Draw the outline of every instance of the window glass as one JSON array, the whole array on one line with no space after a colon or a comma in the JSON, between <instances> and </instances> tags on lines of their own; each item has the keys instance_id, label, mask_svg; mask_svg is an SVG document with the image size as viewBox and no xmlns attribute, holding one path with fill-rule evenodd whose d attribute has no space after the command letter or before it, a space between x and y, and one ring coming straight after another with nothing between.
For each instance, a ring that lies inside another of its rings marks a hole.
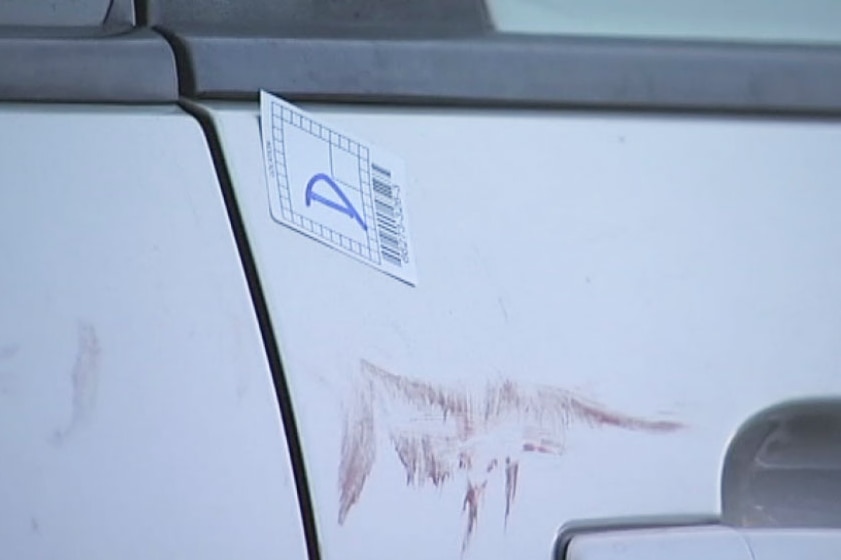
<instances>
[{"instance_id":1,"label":"window glass","mask_svg":"<svg viewBox=\"0 0 841 560\"><path fill-rule=\"evenodd\" d=\"M101 24L111 4L111 0L0 0L0 26L74 26L97 25Z\"/></svg>"},{"instance_id":2,"label":"window glass","mask_svg":"<svg viewBox=\"0 0 841 560\"><path fill-rule=\"evenodd\" d=\"M530 33L628 37L637 37L802 43L841 43L841 0L710 0L702 2L695 0L486 0L494 23L500 31Z\"/></svg>"}]
</instances>

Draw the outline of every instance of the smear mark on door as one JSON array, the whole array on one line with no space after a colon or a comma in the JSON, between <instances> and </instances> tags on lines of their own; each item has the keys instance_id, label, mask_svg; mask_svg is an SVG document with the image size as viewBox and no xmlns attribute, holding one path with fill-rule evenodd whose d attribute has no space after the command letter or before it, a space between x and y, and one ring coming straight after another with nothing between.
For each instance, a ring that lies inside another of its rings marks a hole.
<instances>
[{"instance_id":1,"label":"smear mark on door","mask_svg":"<svg viewBox=\"0 0 841 560\"><path fill-rule=\"evenodd\" d=\"M76 358L70 374L72 391L72 415L68 426L62 430L57 430L53 437L54 443L60 444L80 426L86 423L95 406L99 372L101 348L95 328L90 324L81 321L78 325L78 336Z\"/></svg>"},{"instance_id":2,"label":"smear mark on door","mask_svg":"<svg viewBox=\"0 0 841 560\"><path fill-rule=\"evenodd\" d=\"M665 420L650 420L613 412L570 391L550 386L528 386L509 380L487 383L483 391L472 392L462 389L446 387L394 374L363 360L360 375L347 405L344 421L338 478L339 494L339 523L343 525L349 512L360 498L375 461L378 430L385 431L397 457L404 467L407 486L421 487L430 482L436 488L457 477L466 488L461 512L466 516L462 553L466 551L477 528L482 497L491 474L498 469L504 469L505 499L504 522L506 526L516 497L521 462L525 456L533 454L563 455L566 430L575 423L592 428L606 426L642 432L661 433L673 432L683 427L681 423Z\"/></svg>"}]
</instances>

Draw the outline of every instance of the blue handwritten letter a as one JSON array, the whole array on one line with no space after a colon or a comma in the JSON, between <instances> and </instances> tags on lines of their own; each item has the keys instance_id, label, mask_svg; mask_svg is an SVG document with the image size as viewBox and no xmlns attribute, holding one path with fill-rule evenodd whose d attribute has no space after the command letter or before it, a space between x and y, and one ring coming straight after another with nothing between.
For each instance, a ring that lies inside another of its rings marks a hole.
<instances>
[{"instance_id":1,"label":"blue handwritten letter a","mask_svg":"<svg viewBox=\"0 0 841 560\"><path fill-rule=\"evenodd\" d=\"M305 196L306 205L309 207L313 201L320 203L332 209L340 212L355 220L363 230L367 231L367 226L362 218L340 187L331 177L323 173L318 173L309 180L306 187ZM337 203L314 192L314 188L319 182L323 182L327 184L341 200L342 204Z\"/></svg>"}]
</instances>

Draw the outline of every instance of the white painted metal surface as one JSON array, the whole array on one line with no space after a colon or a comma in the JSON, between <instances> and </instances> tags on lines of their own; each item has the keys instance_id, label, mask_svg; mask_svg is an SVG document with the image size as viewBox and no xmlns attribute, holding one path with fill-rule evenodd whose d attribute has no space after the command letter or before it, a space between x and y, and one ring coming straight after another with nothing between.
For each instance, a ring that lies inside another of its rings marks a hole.
<instances>
[{"instance_id":1,"label":"white painted metal surface","mask_svg":"<svg viewBox=\"0 0 841 560\"><path fill-rule=\"evenodd\" d=\"M789 398L841 395L841 300L839 159L841 125L813 122L527 112L419 111L315 107L322 117L405 158L419 285L412 289L272 221L263 173L256 105L211 105L265 288L299 419L324 558L410 558L546 558L558 528L570 519L649 515L718 514L721 461L734 431L756 411Z\"/></svg>"},{"instance_id":2,"label":"white painted metal surface","mask_svg":"<svg viewBox=\"0 0 841 560\"><path fill-rule=\"evenodd\" d=\"M817 529L813 530L802 529L798 530L740 530L750 548L752 556L751 560L791 560L795 559L810 560L836 560L841 552L841 531L837 530Z\"/></svg>"},{"instance_id":3,"label":"white painted metal surface","mask_svg":"<svg viewBox=\"0 0 841 560\"><path fill-rule=\"evenodd\" d=\"M0 541L4 558L122 559L179 558L225 559L305 557L303 538L287 451L265 356L206 142L196 120L173 108L94 108L5 105L0 110L0 370Z\"/></svg>"}]
</instances>

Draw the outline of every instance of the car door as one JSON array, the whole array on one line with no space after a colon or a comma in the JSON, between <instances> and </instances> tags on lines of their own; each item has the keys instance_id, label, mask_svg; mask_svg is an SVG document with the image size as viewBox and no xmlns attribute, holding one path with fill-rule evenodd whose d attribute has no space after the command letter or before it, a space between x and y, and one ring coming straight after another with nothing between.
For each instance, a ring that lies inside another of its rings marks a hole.
<instances>
[{"instance_id":1,"label":"car door","mask_svg":"<svg viewBox=\"0 0 841 560\"><path fill-rule=\"evenodd\" d=\"M827 423L813 422L791 443L794 457L832 446L839 391L839 268L838 113L839 50L831 27L799 35L797 21L838 17L816 6L761 30L762 12L735 19L726 6L712 6L706 24L675 8L664 15L648 5L655 24L598 23L598 6L544 6L550 15L528 16L528 7L502 2L291 4L231 2L225 18L165 1L150 2L149 21L179 44L179 63L189 69L188 106L212 132L254 268L296 415L314 527L323 557L427 557L522 558L567 553L559 544L578 527L740 525L836 524L827 495L837 496L838 484L814 485L809 469L798 470L785 494L728 494L731 456L761 464L760 443L741 449L737 435L755 430L768 435L779 420L752 423L777 406L796 406L788 421L796 425L830 401ZM398 244L401 265L384 266L398 205L405 219ZM761 516L756 508L780 512L792 494L804 497L787 517ZM836 481L839 464L828 460L821 472ZM579 26L564 13L592 9ZM754 490L756 477L737 469Z\"/></svg>"},{"instance_id":2,"label":"car door","mask_svg":"<svg viewBox=\"0 0 841 560\"><path fill-rule=\"evenodd\" d=\"M289 558L304 558L306 550L288 449L267 355L208 144L199 122L178 106L177 70L170 46L159 34L136 26L132 3L89 1L66 6L53 2L7 2L0 6L0 291L0 503L0 555L6 558L274 558L280 550Z\"/></svg>"}]
</instances>

